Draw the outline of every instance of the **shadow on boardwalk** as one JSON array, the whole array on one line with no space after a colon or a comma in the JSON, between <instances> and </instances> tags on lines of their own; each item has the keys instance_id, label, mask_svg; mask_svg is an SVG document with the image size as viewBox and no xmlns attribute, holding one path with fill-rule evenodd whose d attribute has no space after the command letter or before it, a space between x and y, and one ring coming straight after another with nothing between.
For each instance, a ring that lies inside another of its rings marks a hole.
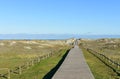
<instances>
[{"instance_id":1,"label":"shadow on boardwalk","mask_svg":"<svg viewBox=\"0 0 120 79\"><path fill-rule=\"evenodd\" d=\"M59 68L65 59L68 54L70 50L67 50L66 54L65 54L55 67L42 78L45 79L51 79L56 72Z\"/></svg>"}]
</instances>

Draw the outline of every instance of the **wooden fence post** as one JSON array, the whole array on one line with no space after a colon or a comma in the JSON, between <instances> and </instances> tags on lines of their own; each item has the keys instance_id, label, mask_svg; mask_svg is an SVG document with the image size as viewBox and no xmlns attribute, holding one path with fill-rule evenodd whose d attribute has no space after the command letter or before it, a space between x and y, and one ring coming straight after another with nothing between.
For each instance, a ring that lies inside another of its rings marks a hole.
<instances>
[{"instance_id":1,"label":"wooden fence post","mask_svg":"<svg viewBox=\"0 0 120 79\"><path fill-rule=\"evenodd\" d=\"M21 74L22 73L21 66L19 66L19 74Z\"/></svg>"},{"instance_id":2,"label":"wooden fence post","mask_svg":"<svg viewBox=\"0 0 120 79\"><path fill-rule=\"evenodd\" d=\"M108 59L109 57L108 62L110 63L111 58L109 56Z\"/></svg>"},{"instance_id":3,"label":"wooden fence post","mask_svg":"<svg viewBox=\"0 0 120 79\"><path fill-rule=\"evenodd\" d=\"M102 52L102 59L104 59L104 54Z\"/></svg>"},{"instance_id":4,"label":"wooden fence post","mask_svg":"<svg viewBox=\"0 0 120 79\"><path fill-rule=\"evenodd\" d=\"M48 52L48 56L49 58L49 54Z\"/></svg>"},{"instance_id":5,"label":"wooden fence post","mask_svg":"<svg viewBox=\"0 0 120 79\"><path fill-rule=\"evenodd\" d=\"M38 62L40 62L40 58L38 57L37 61L38 59Z\"/></svg>"},{"instance_id":6,"label":"wooden fence post","mask_svg":"<svg viewBox=\"0 0 120 79\"><path fill-rule=\"evenodd\" d=\"M118 64L118 68L119 70L119 66Z\"/></svg>"},{"instance_id":7,"label":"wooden fence post","mask_svg":"<svg viewBox=\"0 0 120 79\"><path fill-rule=\"evenodd\" d=\"M34 65L34 61L32 59L31 63L32 67Z\"/></svg>"},{"instance_id":8,"label":"wooden fence post","mask_svg":"<svg viewBox=\"0 0 120 79\"><path fill-rule=\"evenodd\" d=\"M10 79L10 69L8 69L8 77L6 78Z\"/></svg>"},{"instance_id":9,"label":"wooden fence post","mask_svg":"<svg viewBox=\"0 0 120 79\"><path fill-rule=\"evenodd\" d=\"M117 65L118 63L117 68L119 69L120 68L119 64L119 60L118 62Z\"/></svg>"},{"instance_id":10,"label":"wooden fence post","mask_svg":"<svg viewBox=\"0 0 120 79\"><path fill-rule=\"evenodd\" d=\"M27 69L29 69L29 62L27 62Z\"/></svg>"}]
</instances>

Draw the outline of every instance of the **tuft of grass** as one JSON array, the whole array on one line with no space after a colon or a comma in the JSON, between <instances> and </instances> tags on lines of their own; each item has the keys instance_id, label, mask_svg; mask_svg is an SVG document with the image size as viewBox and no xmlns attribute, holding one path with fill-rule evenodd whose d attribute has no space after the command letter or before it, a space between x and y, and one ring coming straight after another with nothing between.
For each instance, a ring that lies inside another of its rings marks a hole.
<instances>
[{"instance_id":1,"label":"tuft of grass","mask_svg":"<svg viewBox=\"0 0 120 79\"><path fill-rule=\"evenodd\" d=\"M82 48L83 53L88 64L95 78L96 79L117 79L115 78L116 76L115 72L113 72L113 70L108 67L102 62L97 58L91 54L86 50Z\"/></svg>"}]
</instances>

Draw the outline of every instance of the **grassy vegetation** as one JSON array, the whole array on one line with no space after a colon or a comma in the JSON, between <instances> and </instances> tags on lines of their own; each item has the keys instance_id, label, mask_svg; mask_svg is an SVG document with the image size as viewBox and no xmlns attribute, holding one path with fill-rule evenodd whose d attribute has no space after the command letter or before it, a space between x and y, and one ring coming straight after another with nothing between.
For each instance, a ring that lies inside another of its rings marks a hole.
<instances>
[{"instance_id":1,"label":"grassy vegetation","mask_svg":"<svg viewBox=\"0 0 120 79\"><path fill-rule=\"evenodd\" d=\"M9 68L11 69L24 63L27 61L28 61L38 56L41 56L47 54L51 52L55 52L62 48L64 45L65 47L65 45L64 41L60 41L60 44L59 41L50 41L34 40L0 40L0 68Z\"/></svg>"},{"instance_id":2,"label":"grassy vegetation","mask_svg":"<svg viewBox=\"0 0 120 79\"><path fill-rule=\"evenodd\" d=\"M84 49L82 49L87 62L95 78L96 79L118 79L114 77L116 77L116 74L108 67L102 62L97 58L90 53Z\"/></svg>"},{"instance_id":3,"label":"grassy vegetation","mask_svg":"<svg viewBox=\"0 0 120 79\"><path fill-rule=\"evenodd\" d=\"M34 59L35 58L39 57L40 56L47 55L48 53L55 52L59 52L57 51L62 50L61 53L57 54L54 56L50 58L43 60L38 64L35 65L29 68L31 69L28 70L21 73L23 74L19 75L15 74L11 74L12 79L34 79L34 77L36 77L40 79L42 79L42 78L49 70L55 66L65 52L68 46L65 42L65 40L0 40L0 74L4 74L7 73L6 69L4 70L2 70L2 68L15 69L15 68L20 66ZM66 48L65 50L62 49ZM2 79L4 79L3 77Z\"/></svg>"},{"instance_id":4,"label":"grassy vegetation","mask_svg":"<svg viewBox=\"0 0 120 79\"><path fill-rule=\"evenodd\" d=\"M66 52L66 49L63 49L63 50L51 57L47 59L43 60L38 64L37 64L26 71L24 72L20 75L16 75L16 76L14 75L13 74L11 79L42 79L45 75L46 74L54 67L55 67L58 62L59 62L62 57Z\"/></svg>"},{"instance_id":5,"label":"grassy vegetation","mask_svg":"<svg viewBox=\"0 0 120 79\"><path fill-rule=\"evenodd\" d=\"M103 54L109 58L115 61L116 62L120 63L120 39L98 39L96 40L81 40L82 43L81 44L85 47L91 49L95 51Z\"/></svg>"}]
</instances>

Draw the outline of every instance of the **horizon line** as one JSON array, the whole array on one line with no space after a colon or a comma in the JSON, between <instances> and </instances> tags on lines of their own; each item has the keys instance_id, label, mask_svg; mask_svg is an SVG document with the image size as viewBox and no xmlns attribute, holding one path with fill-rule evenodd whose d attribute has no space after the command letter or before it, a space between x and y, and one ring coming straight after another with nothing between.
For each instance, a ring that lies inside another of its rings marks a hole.
<instances>
[{"instance_id":1,"label":"horizon line","mask_svg":"<svg viewBox=\"0 0 120 79\"><path fill-rule=\"evenodd\" d=\"M120 34L78 34L66 33L60 34L62 33L57 34L53 33L40 33L42 34L38 33L4 33L6 34L1 33L0 35L21 35L19 34L24 35L120 35Z\"/></svg>"}]
</instances>

